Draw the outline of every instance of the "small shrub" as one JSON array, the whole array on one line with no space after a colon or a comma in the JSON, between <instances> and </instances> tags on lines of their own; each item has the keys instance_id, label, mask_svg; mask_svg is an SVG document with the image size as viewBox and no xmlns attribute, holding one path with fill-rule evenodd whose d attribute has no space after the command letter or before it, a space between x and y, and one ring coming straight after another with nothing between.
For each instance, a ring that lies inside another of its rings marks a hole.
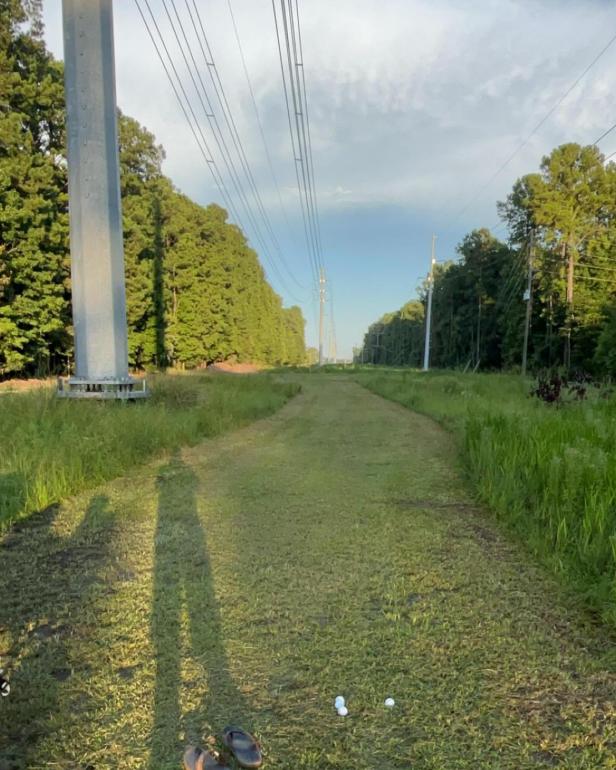
<instances>
[{"instance_id":1,"label":"small shrub","mask_svg":"<svg viewBox=\"0 0 616 770\"><path fill-rule=\"evenodd\" d=\"M536 385L531 391L531 395L535 396L545 403L550 405L554 404L559 405L562 401L562 393L566 383L563 377L558 373L539 373Z\"/></svg>"}]
</instances>

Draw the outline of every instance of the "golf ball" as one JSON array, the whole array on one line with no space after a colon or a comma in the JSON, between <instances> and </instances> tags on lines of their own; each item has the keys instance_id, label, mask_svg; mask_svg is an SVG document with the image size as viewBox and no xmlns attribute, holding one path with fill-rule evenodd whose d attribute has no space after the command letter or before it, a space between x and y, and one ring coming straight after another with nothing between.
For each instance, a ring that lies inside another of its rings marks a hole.
<instances>
[{"instance_id":1,"label":"golf ball","mask_svg":"<svg viewBox=\"0 0 616 770\"><path fill-rule=\"evenodd\" d=\"M395 704L395 702L393 698L389 697L384 701L384 705L388 708L393 708Z\"/></svg>"},{"instance_id":2,"label":"golf ball","mask_svg":"<svg viewBox=\"0 0 616 770\"><path fill-rule=\"evenodd\" d=\"M338 709L344 706L345 706L345 698L340 695L335 698L334 704L336 709Z\"/></svg>"},{"instance_id":3,"label":"golf ball","mask_svg":"<svg viewBox=\"0 0 616 770\"><path fill-rule=\"evenodd\" d=\"M343 717L348 715L348 709L344 705L340 707L337 710L338 715Z\"/></svg>"}]
</instances>

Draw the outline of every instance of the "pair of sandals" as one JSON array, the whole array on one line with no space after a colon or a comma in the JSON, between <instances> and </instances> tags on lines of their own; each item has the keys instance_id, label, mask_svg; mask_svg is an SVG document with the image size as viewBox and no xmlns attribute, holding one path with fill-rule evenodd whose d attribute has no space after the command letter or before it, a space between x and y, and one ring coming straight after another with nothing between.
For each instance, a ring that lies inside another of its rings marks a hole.
<instances>
[{"instance_id":1,"label":"pair of sandals","mask_svg":"<svg viewBox=\"0 0 616 770\"><path fill-rule=\"evenodd\" d=\"M259 768L262 764L262 754L259 746L254 737L239 727L228 726L223 730L222 741L233 755L238 765L243 768ZM197 747L189 747L184 754L184 770L229 770L228 765L224 764L220 754L213 750L205 751Z\"/></svg>"}]
</instances>

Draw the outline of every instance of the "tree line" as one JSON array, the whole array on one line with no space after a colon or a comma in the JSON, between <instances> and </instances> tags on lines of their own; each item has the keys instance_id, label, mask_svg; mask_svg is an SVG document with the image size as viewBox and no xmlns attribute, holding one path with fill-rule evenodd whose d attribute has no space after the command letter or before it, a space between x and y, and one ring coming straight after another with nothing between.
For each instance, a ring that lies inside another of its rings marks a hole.
<instances>
[{"instance_id":1,"label":"tree line","mask_svg":"<svg viewBox=\"0 0 616 770\"><path fill-rule=\"evenodd\" d=\"M542 160L539 171L518 178L506 199L496 205L509 234L505 244L484 227L467 234L457 248L458 260L435 265L432 310L431 365L446 368L514 369L521 366L527 308L530 301L528 349L528 368L536 370L560 367L602 375L616 375L616 163L607 160L597 147L569 143L556 148ZM425 325L424 320L429 285L427 281L418 289L418 297L396 312L387 314L370 326L355 360L387 365L420 366L423 357Z\"/></svg>"},{"instance_id":2,"label":"tree line","mask_svg":"<svg viewBox=\"0 0 616 770\"><path fill-rule=\"evenodd\" d=\"M165 152L152 135L134 119L119 114L119 134L130 364L134 367L167 366L191 367L228 358L277 364L299 364L305 362L304 321L300 307L284 308L281 300L268 283L258 257L239 228L228 221L227 212L216 204L202 207L179 192L161 170ZM73 357L63 68L47 50L43 40L42 0L0 0L0 377L67 372Z\"/></svg>"}]
</instances>

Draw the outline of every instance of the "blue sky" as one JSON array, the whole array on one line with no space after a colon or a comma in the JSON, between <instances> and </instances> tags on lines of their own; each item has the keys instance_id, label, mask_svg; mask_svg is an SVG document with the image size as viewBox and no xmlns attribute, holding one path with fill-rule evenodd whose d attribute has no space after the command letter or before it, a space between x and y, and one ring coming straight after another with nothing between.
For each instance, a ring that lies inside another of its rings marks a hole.
<instances>
[{"instance_id":1,"label":"blue sky","mask_svg":"<svg viewBox=\"0 0 616 770\"><path fill-rule=\"evenodd\" d=\"M598 0L328 0L299 0L316 179L325 261L332 288L339 356L349 356L371 321L409 300L428 269L431 233L438 233L438 258L453 256L456 243L473 227L494 225L498 220L494 201L504 198L516 177L536 169L543 154L565 141L591 142L616 121L616 43L611 47L525 147L480 197L474 195L616 32L614 4ZM231 0L283 202L284 216L265 156L231 26L227 0L198 0L215 60L262 197L291 272L306 289L301 291L288 279L286 288L268 271L270 280L287 304L301 303L307 322L307 341L316 344L315 302L301 220L280 77L270 0ZM162 71L132 0L115 0L117 90L119 107L153 131L168 152L164 170L181 190L203 204L220 199ZM47 43L62 58L61 0L45 0ZM616 150L616 131L600 145L607 154ZM165 30L161 0L149 1Z\"/></svg>"}]
</instances>

